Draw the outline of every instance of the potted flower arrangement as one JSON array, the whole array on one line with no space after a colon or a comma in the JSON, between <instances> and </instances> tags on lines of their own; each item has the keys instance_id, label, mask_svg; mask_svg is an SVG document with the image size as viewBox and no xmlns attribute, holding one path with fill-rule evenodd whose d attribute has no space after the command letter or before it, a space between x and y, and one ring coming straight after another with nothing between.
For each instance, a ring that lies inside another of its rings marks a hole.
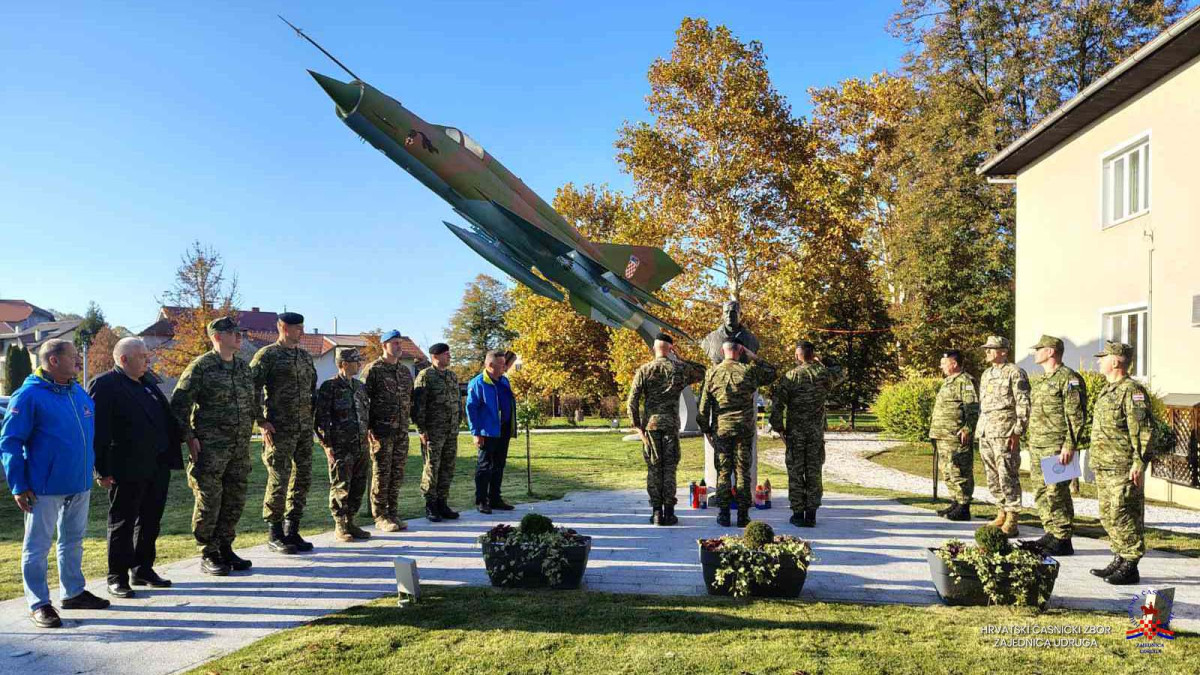
<instances>
[{"instance_id":1,"label":"potted flower arrangement","mask_svg":"<svg viewBox=\"0 0 1200 675\"><path fill-rule=\"evenodd\" d=\"M999 528L991 525L979 528L975 533L976 546L970 546L956 539L947 540L941 548L928 548L927 555L932 579L940 599L947 605L1024 605L1046 609L1059 571L1059 563L1046 555L1035 542L1020 542L1014 547Z\"/></svg>"},{"instance_id":2,"label":"potted flower arrangement","mask_svg":"<svg viewBox=\"0 0 1200 675\"><path fill-rule=\"evenodd\" d=\"M487 573L493 586L503 587L573 589L580 585L590 553L591 537L580 535L571 529L555 527L550 518L530 512L523 517L518 527L505 524L497 525L479 537Z\"/></svg>"},{"instance_id":3,"label":"potted flower arrangement","mask_svg":"<svg viewBox=\"0 0 1200 675\"><path fill-rule=\"evenodd\" d=\"M761 521L753 521L746 528L743 535L698 540L700 561L708 594L718 595L772 597L798 597L805 581L808 567L814 558L808 541L795 537L775 535L770 525Z\"/></svg>"}]
</instances>

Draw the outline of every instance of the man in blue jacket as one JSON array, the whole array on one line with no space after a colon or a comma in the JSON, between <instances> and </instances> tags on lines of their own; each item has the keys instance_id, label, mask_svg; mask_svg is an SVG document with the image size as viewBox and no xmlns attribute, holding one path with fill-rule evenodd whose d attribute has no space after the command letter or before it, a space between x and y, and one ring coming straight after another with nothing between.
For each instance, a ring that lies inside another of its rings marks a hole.
<instances>
[{"instance_id":1,"label":"man in blue jacket","mask_svg":"<svg viewBox=\"0 0 1200 675\"><path fill-rule=\"evenodd\" d=\"M85 590L85 579L81 568L84 537L88 519L91 483L94 466L93 437L94 409L92 401L74 378L81 367L79 355L71 341L52 339L43 344L38 353L40 366L13 395L0 436L0 460L16 503L24 514L22 565L24 590L34 624L45 629L61 627L61 619L51 604L47 576L47 557L58 522L57 556L63 609L105 610L111 603Z\"/></svg>"},{"instance_id":2,"label":"man in blue jacket","mask_svg":"<svg viewBox=\"0 0 1200 675\"><path fill-rule=\"evenodd\" d=\"M479 513L490 514L494 510L511 510L515 507L504 502L501 496L501 486L510 440L513 434L513 423L515 415L515 400L508 379L503 375L506 369L504 352L494 350L487 353L483 372L471 379L468 385L466 407L469 428L478 451L477 468L475 478L476 489L475 500Z\"/></svg>"}]
</instances>

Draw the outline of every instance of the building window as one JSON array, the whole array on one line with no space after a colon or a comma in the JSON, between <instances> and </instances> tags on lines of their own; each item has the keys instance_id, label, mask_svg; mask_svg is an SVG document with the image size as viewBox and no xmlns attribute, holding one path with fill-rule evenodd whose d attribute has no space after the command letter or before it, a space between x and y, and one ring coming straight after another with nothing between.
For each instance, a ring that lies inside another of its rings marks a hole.
<instances>
[{"instance_id":1,"label":"building window","mask_svg":"<svg viewBox=\"0 0 1200 675\"><path fill-rule=\"evenodd\" d=\"M1150 211L1150 152L1149 137L1145 137L1103 159L1103 203L1104 227L1109 227Z\"/></svg>"},{"instance_id":2,"label":"building window","mask_svg":"<svg viewBox=\"0 0 1200 675\"><path fill-rule=\"evenodd\" d=\"M1118 312L1104 314L1104 333L1105 339L1126 343L1133 347L1135 357L1129 365L1128 372L1130 376L1142 378L1148 375L1148 343L1147 339L1148 313L1146 307Z\"/></svg>"}]
</instances>

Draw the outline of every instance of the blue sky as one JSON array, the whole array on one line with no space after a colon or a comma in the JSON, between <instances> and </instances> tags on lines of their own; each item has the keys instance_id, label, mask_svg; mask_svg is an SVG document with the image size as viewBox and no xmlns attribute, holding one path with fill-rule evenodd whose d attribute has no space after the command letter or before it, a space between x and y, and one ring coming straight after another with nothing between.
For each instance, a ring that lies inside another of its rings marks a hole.
<instances>
[{"instance_id":1,"label":"blue sky","mask_svg":"<svg viewBox=\"0 0 1200 675\"><path fill-rule=\"evenodd\" d=\"M800 114L808 111L807 88L899 67L904 45L883 30L899 0L683 3L643 2L486 2L232 3L158 3L154 9L131 3L22 3L5 8L0 26L0 226L0 296L79 313L93 299L113 322L138 331L151 323L185 248L195 239L218 249L240 281L243 306L304 312L309 329L347 332L396 327L423 346L439 340L467 282L481 272L508 279L450 235L440 221L458 222L450 207L354 136L334 115L331 102L307 75L306 67L338 77L337 68L275 18L281 12L364 78L432 122L455 125L467 131L548 201L564 182L631 185L615 164L613 143L622 120L645 118L646 72L654 58L668 56L681 17L698 15L729 26L740 39L762 41L774 83Z\"/></svg>"}]
</instances>

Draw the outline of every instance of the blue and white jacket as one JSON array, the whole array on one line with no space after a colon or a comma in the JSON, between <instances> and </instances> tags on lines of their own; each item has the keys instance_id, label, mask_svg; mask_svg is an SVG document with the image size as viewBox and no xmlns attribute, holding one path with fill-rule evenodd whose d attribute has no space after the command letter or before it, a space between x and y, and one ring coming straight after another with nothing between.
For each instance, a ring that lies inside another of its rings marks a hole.
<instances>
[{"instance_id":1,"label":"blue and white jacket","mask_svg":"<svg viewBox=\"0 0 1200 675\"><path fill-rule=\"evenodd\" d=\"M94 465L94 404L81 385L73 381L66 385L56 384L40 370L30 375L12 397L0 433L0 460L13 495L30 490L36 495L69 495L90 491Z\"/></svg>"}]
</instances>

